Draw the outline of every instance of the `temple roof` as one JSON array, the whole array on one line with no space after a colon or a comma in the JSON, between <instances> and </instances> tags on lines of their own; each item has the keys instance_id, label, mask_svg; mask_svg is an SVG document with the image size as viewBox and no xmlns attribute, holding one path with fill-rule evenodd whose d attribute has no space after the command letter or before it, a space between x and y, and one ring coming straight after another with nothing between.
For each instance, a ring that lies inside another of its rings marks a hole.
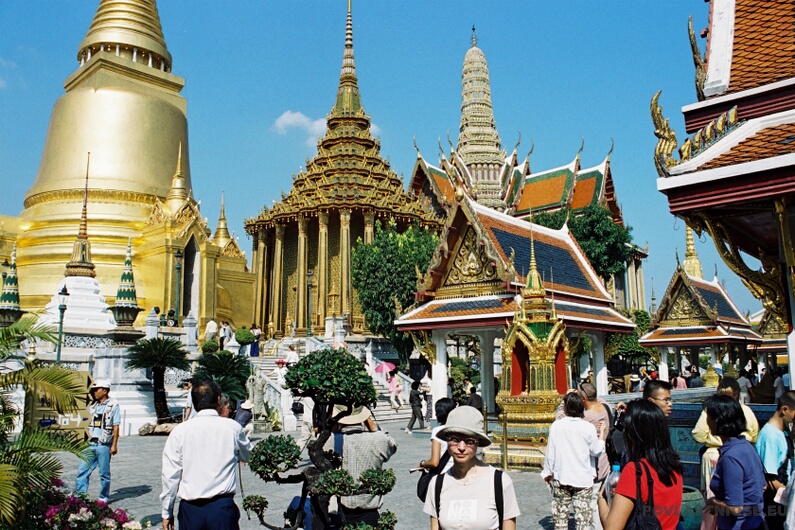
<instances>
[{"instance_id":1,"label":"temple roof","mask_svg":"<svg viewBox=\"0 0 795 530\"><path fill-rule=\"evenodd\" d=\"M558 209L568 204L569 198L575 182L575 175L579 168L579 156L564 166L540 172L526 176L518 200L515 204L514 214L518 216L528 215L533 211L538 211L550 209Z\"/></svg>"},{"instance_id":2,"label":"temple roof","mask_svg":"<svg viewBox=\"0 0 795 530\"><path fill-rule=\"evenodd\" d=\"M538 278L531 284L542 283L545 296L568 326L624 332L635 328L633 323L615 310L612 299L567 229L554 230L521 220L479 204L464 196L449 217L428 270L418 284L418 305L397 320L400 329L426 329L430 327L450 327L451 318L469 325L498 325L512 319L518 306L514 297L519 292L527 289L528 275L535 261ZM533 247L535 260L531 258Z\"/></svg>"},{"instance_id":3,"label":"temple roof","mask_svg":"<svg viewBox=\"0 0 795 530\"><path fill-rule=\"evenodd\" d=\"M397 323L401 329L430 329L436 327L456 327L450 323L453 321L463 328L469 327L502 325L513 319L518 307L515 295L510 294L434 300L414 309L401 316ZM557 317L561 318L568 327L594 329L622 329L626 331L634 329L634 323L612 308L585 304L555 302L553 298L546 298L547 302L554 308Z\"/></svg>"},{"instance_id":4,"label":"temple roof","mask_svg":"<svg viewBox=\"0 0 795 530\"><path fill-rule=\"evenodd\" d=\"M788 1L750 0L735 0L731 2L712 2L710 16L711 25L708 32L707 57L707 77L705 87L714 86L713 90L705 90L706 96L718 96L747 90L790 78L795 77L795 63L792 59L795 48L795 7Z\"/></svg>"}]
</instances>

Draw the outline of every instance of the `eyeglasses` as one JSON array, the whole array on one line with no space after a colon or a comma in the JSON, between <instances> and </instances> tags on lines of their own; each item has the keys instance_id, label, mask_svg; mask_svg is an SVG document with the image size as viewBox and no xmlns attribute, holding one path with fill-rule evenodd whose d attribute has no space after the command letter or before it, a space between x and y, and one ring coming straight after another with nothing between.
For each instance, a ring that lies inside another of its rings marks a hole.
<instances>
[{"instance_id":1,"label":"eyeglasses","mask_svg":"<svg viewBox=\"0 0 795 530\"><path fill-rule=\"evenodd\" d=\"M462 441L469 447L475 447L479 445L479 440L471 438L464 439L454 436L447 438L448 444L454 446L459 445Z\"/></svg>"},{"instance_id":2,"label":"eyeglasses","mask_svg":"<svg viewBox=\"0 0 795 530\"><path fill-rule=\"evenodd\" d=\"M663 398L659 398L651 397L650 399L657 401L661 401L667 404L672 404L672 399L671 397Z\"/></svg>"}]
</instances>

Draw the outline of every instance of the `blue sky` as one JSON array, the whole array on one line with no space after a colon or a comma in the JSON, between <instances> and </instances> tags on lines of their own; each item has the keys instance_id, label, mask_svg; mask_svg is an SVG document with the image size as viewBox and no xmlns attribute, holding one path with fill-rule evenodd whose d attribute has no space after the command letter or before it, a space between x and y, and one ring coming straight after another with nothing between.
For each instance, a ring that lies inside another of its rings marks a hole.
<instances>
[{"instance_id":1,"label":"blue sky","mask_svg":"<svg viewBox=\"0 0 795 530\"><path fill-rule=\"evenodd\" d=\"M382 141L382 153L407 183L416 158L413 137L427 160L438 161L438 137L445 147L448 130L454 143L460 118L461 68L474 24L489 66L496 123L505 149L511 151L521 131L521 157L534 145L530 168L536 172L571 163L584 137L583 168L601 163L615 140L611 163L618 197L637 244L649 244L650 257L644 266L648 305L653 281L659 303L675 268L675 250L684 258L684 224L669 213L665 196L658 192L652 156L656 142L649 112L650 97L662 88L661 102L681 143L685 136L680 107L695 101L694 74L687 33L687 17L693 13L696 32L706 27L709 5L699 0L655 2L541 2L522 0L400 0L353 0L355 60L362 100ZM324 121L334 102L343 52L346 0L250 1L161 0L158 6L166 42L173 58L173 73L185 78L193 191L212 227L216 225L222 192L226 192L226 211L230 226L249 257L251 246L242 223L290 188L291 178L315 153L315 138L324 131ZM0 1L0 214L19 215L25 193L35 179L52 107L63 91L63 81L77 68L77 46L85 35L98 5L98 0ZM715 267L740 309L755 311L761 306L718 258L711 240L696 241L706 278L711 278Z\"/></svg>"}]
</instances>

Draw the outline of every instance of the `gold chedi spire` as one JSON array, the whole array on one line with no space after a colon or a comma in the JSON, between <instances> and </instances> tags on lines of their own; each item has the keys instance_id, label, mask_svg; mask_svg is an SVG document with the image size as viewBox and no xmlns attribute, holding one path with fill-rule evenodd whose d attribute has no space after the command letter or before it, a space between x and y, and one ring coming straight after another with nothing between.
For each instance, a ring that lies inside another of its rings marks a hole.
<instances>
[{"instance_id":1,"label":"gold chedi spire","mask_svg":"<svg viewBox=\"0 0 795 530\"><path fill-rule=\"evenodd\" d=\"M190 198L191 192L187 184L183 173L182 164L182 144L180 141L179 145L177 161L175 172L172 178L172 184L168 195L166 198L166 204L173 215L182 205L186 199Z\"/></svg>"},{"instance_id":2,"label":"gold chedi spire","mask_svg":"<svg viewBox=\"0 0 795 530\"><path fill-rule=\"evenodd\" d=\"M165 42L155 0L101 0L100 4L85 38L79 45L78 60L85 61L98 51L105 50L119 54L123 53L133 55L135 62L141 62L165 71L170 71L172 59Z\"/></svg>"},{"instance_id":3,"label":"gold chedi spire","mask_svg":"<svg viewBox=\"0 0 795 530\"><path fill-rule=\"evenodd\" d=\"M225 211L224 195L222 192L222 197L220 213L217 228L213 239L213 243L223 249L232 239L232 238L228 230L227 218L226 220Z\"/></svg>"},{"instance_id":4,"label":"gold chedi spire","mask_svg":"<svg viewBox=\"0 0 795 530\"><path fill-rule=\"evenodd\" d=\"M357 81L354 57L352 21L351 0L349 0L346 24L346 29L345 44L339 85L336 102L331 115L349 115L357 113L361 111L361 100Z\"/></svg>"},{"instance_id":5,"label":"gold chedi spire","mask_svg":"<svg viewBox=\"0 0 795 530\"><path fill-rule=\"evenodd\" d=\"M690 227L686 227L686 251L683 269L688 276L700 279L703 279L702 268L696 252L692 230Z\"/></svg>"},{"instance_id":6,"label":"gold chedi spire","mask_svg":"<svg viewBox=\"0 0 795 530\"><path fill-rule=\"evenodd\" d=\"M460 131L456 150L468 169L474 186L478 189L478 203L497 209L503 210L507 207L501 197L501 169L507 156L501 147L501 140L496 129L490 92L490 80L486 58L481 49L477 47L478 40L473 25L471 41L472 45L465 55L462 76L462 97Z\"/></svg>"},{"instance_id":7,"label":"gold chedi spire","mask_svg":"<svg viewBox=\"0 0 795 530\"><path fill-rule=\"evenodd\" d=\"M87 233L87 209L88 187L88 178L90 159L90 152L87 159L86 170L84 196L79 231L73 247L72 256L70 261L66 266L66 270L64 276L69 277L75 276L82 277L96 277L95 266L91 260L91 248Z\"/></svg>"}]
</instances>

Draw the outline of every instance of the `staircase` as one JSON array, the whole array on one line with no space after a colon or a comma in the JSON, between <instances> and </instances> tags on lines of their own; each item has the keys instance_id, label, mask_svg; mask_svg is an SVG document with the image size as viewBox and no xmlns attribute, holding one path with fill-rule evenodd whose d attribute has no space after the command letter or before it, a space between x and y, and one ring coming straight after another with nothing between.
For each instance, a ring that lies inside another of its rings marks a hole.
<instances>
[{"instance_id":1,"label":"staircase","mask_svg":"<svg viewBox=\"0 0 795 530\"><path fill-rule=\"evenodd\" d=\"M389 397L389 389L383 383L376 379L374 383L378 395L376 405L373 409L373 413L378 423L391 423L400 422L405 427L411 416L411 408L407 403L400 409L396 411L391 407ZM276 369L276 359L285 357L283 355L265 355L261 357L248 358L251 364L260 374L268 374L272 372ZM268 341L262 351L266 354L275 347L269 343L274 341ZM296 340L295 348L303 356L303 350L299 348ZM283 343L278 345L280 351L283 344L286 351L287 346ZM301 418L301 414L297 415L300 426ZM407 396L403 395L407 400Z\"/></svg>"}]
</instances>

